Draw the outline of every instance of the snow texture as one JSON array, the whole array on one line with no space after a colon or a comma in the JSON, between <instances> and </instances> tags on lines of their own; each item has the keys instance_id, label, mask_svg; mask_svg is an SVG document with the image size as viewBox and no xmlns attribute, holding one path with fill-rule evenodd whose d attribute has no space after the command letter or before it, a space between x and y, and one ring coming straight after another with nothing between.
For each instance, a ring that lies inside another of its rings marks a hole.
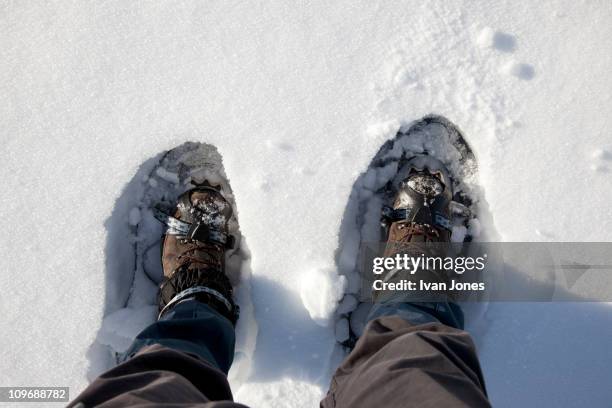
<instances>
[{"instance_id":1,"label":"snow texture","mask_svg":"<svg viewBox=\"0 0 612 408\"><path fill-rule=\"evenodd\" d=\"M335 339L345 337L346 323L334 321L334 299L340 286L351 292L350 275L342 283L336 265L351 265L351 252L336 260L340 238L344 247L358 247L359 237L339 234L354 184L384 142L393 137L400 123L409 123L431 113L443 114L462 129L479 160L479 184L484 189L491 217L468 227L475 231L494 231L502 241L610 241L612 225L610 162L612 103L611 4L605 0L484 2L433 0L421 2L348 1L328 2L128 2L113 0L104 2L6 2L0 8L1 209L3 222L0 286L2 386L69 386L73 397L84 388L93 374L114 363L109 348L123 349L145 321L153 319L152 298L142 298L125 308L117 306L130 295L128 278L133 268L131 231L150 217L140 206L140 190L177 180L171 172L147 176L163 152L191 141L216 145L233 191L243 236L249 238L244 260L233 259L241 273L250 273L250 288L237 286L238 302L254 305L236 335L246 351L239 353L231 381L236 400L256 406L316 407L341 356ZM612 310L609 304L583 303L492 304L478 313L469 312L468 326L477 344L491 400L496 407L610 406ZM339 307L358 317L368 310L346 296ZM394 170L389 167L362 180L372 190ZM142 263L154 268L160 258L152 252ZM155 286L143 279L140 285L151 295ZM374 214L380 204L371 199L366 211ZM326 299L315 297L314 285L320 284ZM362 235L374 229L364 223Z\"/></svg>"}]
</instances>

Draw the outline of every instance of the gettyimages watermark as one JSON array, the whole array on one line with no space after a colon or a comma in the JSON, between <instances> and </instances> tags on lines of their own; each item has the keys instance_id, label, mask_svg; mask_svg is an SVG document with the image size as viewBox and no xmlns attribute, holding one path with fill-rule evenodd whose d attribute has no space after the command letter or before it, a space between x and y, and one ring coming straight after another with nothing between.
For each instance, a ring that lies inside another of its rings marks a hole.
<instances>
[{"instance_id":1,"label":"gettyimages watermark","mask_svg":"<svg viewBox=\"0 0 612 408\"><path fill-rule=\"evenodd\" d=\"M508 301L530 301L537 302L560 301L612 301L612 243L484 243L480 242L458 243L397 243L390 245L378 242L361 244L359 265L360 285L359 295L361 301L421 301L425 302L451 300L459 302Z\"/></svg>"}]
</instances>

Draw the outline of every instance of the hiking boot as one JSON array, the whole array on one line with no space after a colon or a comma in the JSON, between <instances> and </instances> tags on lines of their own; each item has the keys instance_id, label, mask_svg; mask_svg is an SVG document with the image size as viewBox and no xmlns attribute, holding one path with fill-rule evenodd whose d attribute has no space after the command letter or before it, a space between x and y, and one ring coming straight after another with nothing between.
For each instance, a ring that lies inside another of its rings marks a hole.
<instances>
[{"instance_id":1,"label":"hiking boot","mask_svg":"<svg viewBox=\"0 0 612 408\"><path fill-rule=\"evenodd\" d=\"M397 185L391 186L396 193L391 207L383 207L383 221L388 229L388 234L383 256L392 258L404 254L413 257L445 257L447 248L444 244L450 242L451 232L451 212L450 207L453 197L452 182L444 165L432 156L423 155L412 158L401 167ZM384 282L398 282L401 280L450 283L450 277L448 272L429 269L411 274L409 270L390 270L385 277ZM385 301L391 298L397 298L398 294L391 295L387 292L375 291L372 296L374 301ZM430 294L421 292L403 292L400 297L405 298L423 296L428 299ZM442 297L446 300L446 294Z\"/></svg>"},{"instance_id":2,"label":"hiking boot","mask_svg":"<svg viewBox=\"0 0 612 408\"><path fill-rule=\"evenodd\" d=\"M182 194L178 199L174 215L169 215L156 208L156 217L168 226L162 245L162 260L164 279L160 286L159 299L159 317L181 301L193 298L210 306L235 324L238 317L238 306L234 303L232 286L225 272L225 252L233 246L233 238L228 231L228 223L234 214L231 205L223 196L219 188L206 183Z\"/></svg>"},{"instance_id":3,"label":"hiking boot","mask_svg":"<svg viewBox=\"0 0 612 408\"><path fill-rule=\"evenodd\" d=\"M447 170L443 164L431 156L423 155L412 158L403 165L397 180L401 180L396 186L392 186L396 192L392 207L383 207L383 220L388 227L388 236L383 257L393 257L407 255L414 258L436 258L444 259L448 254L451 235L451 204L453 196L453 185ZM402 310L426 312L418 315L431 322L429 316L449 326L463 328L463 313L456 302L456 295L450 291L452 271L427 266L415 271L396 269L388 271L383 279L385 283L415 282L417 289L400 291L392 290L373 291L372 300L377 304L370 310L370 318L375 315L398 314ZM421 288L423 281L427 287Z\"/></svg>"},{"instance_id":4,"label":"hiking boot","mask_svg":"<svg viewBox=\"0 0 612 408\"><path fill-rule=\"evenodd\" d=\"M386 218L390 221L387 243L423 242L450 242L450 205L453 197L452 184L445 167L442 163L430 156L417 156L406 163L401 171L407 175L396 187L397 191L390 213L391 217ZM385 253L392 250L388 244Z\"/></svg>"}]
</instances>

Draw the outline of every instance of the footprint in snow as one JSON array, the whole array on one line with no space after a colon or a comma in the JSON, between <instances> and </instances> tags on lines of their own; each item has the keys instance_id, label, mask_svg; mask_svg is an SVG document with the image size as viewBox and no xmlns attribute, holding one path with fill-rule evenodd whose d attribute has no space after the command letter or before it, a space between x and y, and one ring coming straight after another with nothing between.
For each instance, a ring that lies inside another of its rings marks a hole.
<instances>
[{"instance_id":1,"label":"footprint in snow","mask_svg":"<svg viewBox=\"0 0 612 408\"><path fill-rule=\"evenodd\" d=\"M266 144L269 148L274 148L287 152L291 152L295 150L294 146L292 144L282 141L276 141L268 140L267 139Z\"/></svg>"},{"instance_id":2,"label":"footprint in snow","mask_svg":"<svg viewBox=\"0 0 612 408\"><path fill-rule=\"evenodd\" d=\"M535 77L535 70L533 66L529 64L512 61L503 66L501 70L502 73L516 77L520 79L529 81Z\"/></svg>"},{"instance_id":3,"label":"footprint in snow","mask_svg":"<svg viewBox=\"0 0 612 408\"><path fill-rule=\"evenodd\" d=\"M608 150L599 148L593 151L592 156L593 161L590 167L593 171L601 173L605 173L609 172L609 169L605 162L612 162L612 153Z\"/></svg>"},{"instance_id":4,"label":"footprint in snow","mask_svg":"<svg viewBox=\"0 0 612 408\"><path fill-rule=\"evenodd\" d=\"M476 40L477 44L482 48L494 49L500 52L507 53L512 53L516 51L517 47L517 42L516 38L513 34L497 31L489 27L485 27L481 31ZM519 79L529 81L535 77L535 68L530 64L529 64L512 60L501 67L500 72L504 74L513 76Z\"/></svg>"},{"instance_id":5,"label":"footprint in snow","mask_svg":"<svg viewBox=\"0 0 612 408\"><path fill-rule=\"evenodd\" d=\"M492 48L502 52L511 53L515 51L517 47L516 37L514 35L500 31L496 31L489 27L485 27L480 33L477 39L477 43L483 48Z\"/></svg>"}]
</instances>

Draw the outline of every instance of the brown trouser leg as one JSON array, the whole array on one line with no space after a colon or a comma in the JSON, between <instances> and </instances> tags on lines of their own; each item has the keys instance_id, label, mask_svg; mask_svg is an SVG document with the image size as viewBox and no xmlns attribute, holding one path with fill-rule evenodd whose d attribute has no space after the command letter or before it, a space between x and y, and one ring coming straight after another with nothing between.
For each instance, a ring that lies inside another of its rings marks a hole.
<instances>
[{"instance_id":1,"label":"brown trouser leg","mask_svg":"<svg viewBox=\"0 0 612 408\"><path fill-rule=\"evenodd\" d=\"M483 378L472 340L466 332L437 323L414 325L396 316L381 317L370 322L351 353L337 370L332 379L329 392L321 404L322 408L367 407L489 407Z\"/></svg>"},{"instance_id":2,"label":"brown trouser leg","mask_svg":"<svg viewBox=\"0 0 612 408\"><path fill-rule=\"evenodd\" d=\"M199 358L186 353L158 345L153 345L144 348L134 357L107 372L99 377L68 406L71 407L136 407L140 406L153 407L159 406L217 408L248 408L243 405L232 402L232 394L225 373Z\"/></svg>"}]
</instances>

